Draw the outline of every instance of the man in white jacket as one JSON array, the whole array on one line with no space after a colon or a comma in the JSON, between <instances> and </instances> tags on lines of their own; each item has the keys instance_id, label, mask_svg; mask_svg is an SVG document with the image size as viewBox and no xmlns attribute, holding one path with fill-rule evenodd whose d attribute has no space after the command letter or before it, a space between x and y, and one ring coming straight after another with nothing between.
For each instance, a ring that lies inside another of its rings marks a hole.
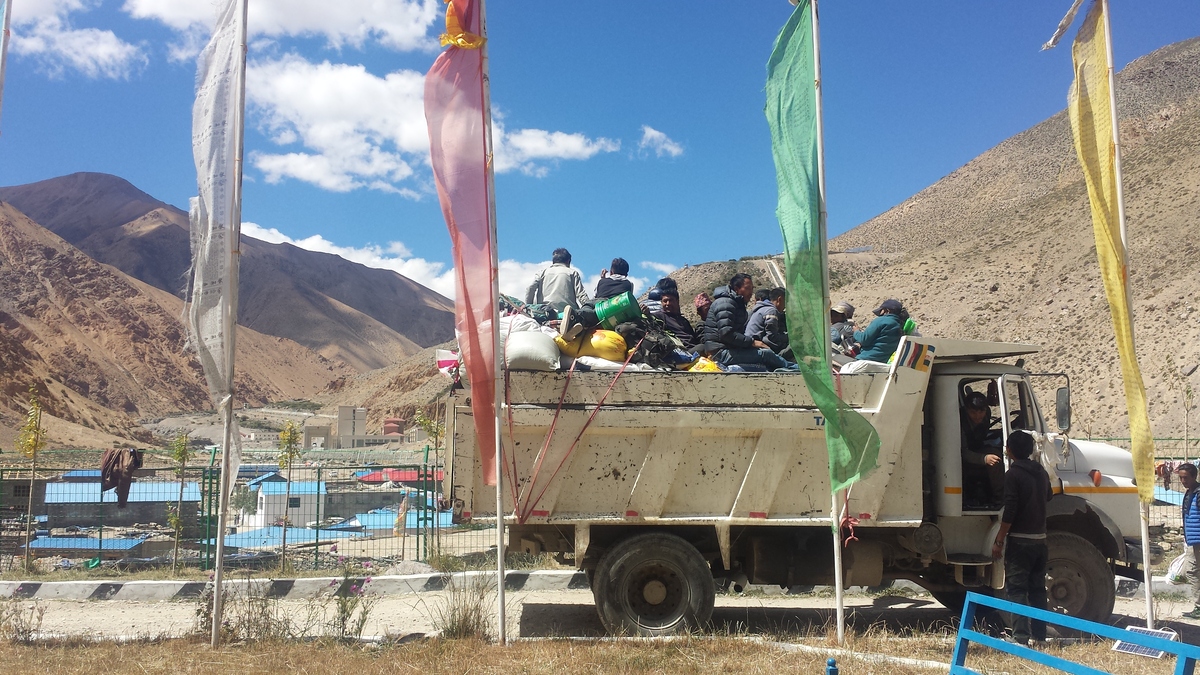
<instances>
[{"instance_id":1,"label":"man in white jacket","mask_svg":"<svg viewBox=\"0 0 1200 675\"><path fill-rule=\"evenodd\" d=\"M590 299L583 286L580 272L571 268L571 255L566 248L557 248L552 255L552 264L538 273L528 288L525 300L527 304L548 304L560 311L567 306L578 309Z\"/></svg>"}]
</instances>

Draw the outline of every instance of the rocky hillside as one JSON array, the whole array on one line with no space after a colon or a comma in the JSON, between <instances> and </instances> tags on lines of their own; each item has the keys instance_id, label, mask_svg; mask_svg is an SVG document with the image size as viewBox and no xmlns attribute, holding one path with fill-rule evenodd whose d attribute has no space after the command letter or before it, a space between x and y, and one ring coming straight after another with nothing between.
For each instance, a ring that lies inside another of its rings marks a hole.
<instances>
[{"instance_id":1,"label":"rocky hillside","mask_svg":"<svg viewBox=\"0 0 1200 675\"><path fill-rule=\"evenodd\" d=\"M428 346L453 338L453 302L394 272L366 267L330 254L309 251L287 244L270 244L243 235L238 323L260 332L295 341L328 358L340 360L361 372L389 365ZM187 282L190 256L187 214L140 191L123 179L105 174L79 173L25 185L0 188L0 198L98 261L114 267L150 285L182 298Z\"/></svg>"},{"instance_id":2,"label":"rocky hillside","mask_svg":"<svg viewBox=\"0 0 1200 675\"><path fill-rule=\"evenodd\" d=\"M866 310L885 297L902 299L926 333L940 336L1035 342L1046 348L1028 361L1032 369L1070 373L1075 393L1076 434L1128 435L1123 393L1107 304L1098 270L1086 190L1074 153L1065 112L1005 141L894 208L831 241L831 250L869 247L872 252L831 256L831 276L844 282L832 294ZM1200 363L1199 263L1200 245L1200 38L1168 46L1131 64L1118 75L1124 179L1138 354L1147 385L1152 423L1157 437L1183 435L1182 368ZM1200 388L1200 377L1192 375L1191 385Z\"/></svg>"},{"instance_id":3,"label":"rocky hillside","mask_svg":"<svg viewBox=\"0 0 1200 675\"><path fill-rule=\"evenodd\" d=\"M183 303L179 299L94 260L8 205L0 202L0 364L0 428L0 441L10 438L24 408L27 387L34 384L47 411L53 444L89 443L88 429L103 437L140 438L137 418L211 407L201 369L186 347L186 332L182 324ZM348 370L339 362L330 362L294 342L244 329L238 333L238 389L243 400L252 404L313 394Z\"/></svg>"}]
</instances>

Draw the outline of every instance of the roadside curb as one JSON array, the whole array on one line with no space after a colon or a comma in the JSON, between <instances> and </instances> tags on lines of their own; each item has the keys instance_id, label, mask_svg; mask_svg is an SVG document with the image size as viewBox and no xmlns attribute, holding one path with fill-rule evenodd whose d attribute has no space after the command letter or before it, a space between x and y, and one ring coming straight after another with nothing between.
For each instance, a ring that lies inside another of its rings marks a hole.
<instances>
[{"instance_id":1,"label":"roadside curb","mask_svg":"<svg viewBox=\"0 0 1200 675\"><path fill-rule=\"evenodd\" d=\"M0 598L91 601L115 600L141 602L192 600L203 594L208 582L192 580L88 580L84 581L0 581ZM227 581L229 593L242 596L249 586L266 597L278 599L307 599L335 588L344 595L353 585L361 586L367 577L344 578L339 576L283 579L260 578L256 579L232 578ZM444 590L448 587L477 579L487 584L496 576L494 571L474 571L449 574L442 573L372 576L365 590L370 595L409 595ZM569 570L508 570L504 587L509 591L538 591L591 590L584 572ZM1153 577L1154 593L1187 594L1191 586L1171 583L1164 577ZM791 590L773 586L749 585L746 590L762 592L766 595L789 595ZM1144 593L1144 584L1138 583L1135 591L1127 587L1119 595L1131 597ZM919 592L921 587L906 580L897 580L896 586ZM854 587L847 592L864 592L866 588ZM804 587L806 593L820 587Z\"/></svg>"},{"instance_id":2,"label":"roadside curb","mask_svg":"<svg viewBox=\"0 0 1200 675\"><path fill-rule=\"evenodd\" d=\"M195 599L203 593L209 582L190 580L146 580L140 581L88 580L84 581L20 581L0 582L0 598L55 600L113 600L145 602ZM284 579L228 579L226 583L230 593L240 596L250 587L270 598L283 599L307 599L334 588L342 592L349 591L342 586L362 585L367 577L347 578L340 576ZM447 586L477 579L486 582L496 576L490 571L471 572L373 576L366 586L367 593L374 595L406 595L444 590ZM505 588L509 591L544 591L590 589L585 573L576 571L524 571L506 571Z\"/></svg>"}]
</instances>

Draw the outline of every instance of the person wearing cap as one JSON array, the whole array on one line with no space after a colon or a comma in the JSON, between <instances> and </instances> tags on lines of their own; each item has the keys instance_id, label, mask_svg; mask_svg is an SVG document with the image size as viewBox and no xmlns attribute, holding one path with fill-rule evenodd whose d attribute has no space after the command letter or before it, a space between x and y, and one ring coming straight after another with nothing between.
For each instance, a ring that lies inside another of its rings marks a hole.
<instances>
[{"instance_id":1,"label":"person wearing cap","mask_svg":"<svg viewBox=\"0 0 1200 675\"><path fill-rule=\"evenodd\" d=\"M1028 432L1016 430L1009 435L1006 446L1010 467L1004 478L1004 508L999 531L992 549L992 557L1004 560L1006 597L1010 601L1043 610L1047 609L1046 569L1048 560L1046 516L1048 502L1053 496L1050 479L1042 465L1031 459L1034 448L1034 439ZM1011 641L1026 645L1029 640L1042 641L1046 640L1046 623L1041 621L1031 621L1026 615L1013 614Z\"/></svg>"},{"instance_id":2,"label":"person wearing cap","mask_svg":"<svg viewBox=\"0 0 1200 675\"><path fill-rule=\"evenodd\" d=\"M962 411L962 441L963 511L994 511L999 509L1003 497L1004 467L1000 452L999 430L992 428L999 419L991 416L991 409L985 396L982 392L970 391L964 396Z\"/></svg>"},{"instance_id":3,"label":"person wearing cap","mask_svg":"<svg viewBox=\"0 0 1200 675\"><path fill-rule=\"evenodd\" d=\"M896 350L903 333L904 323L908 316L902 305L897 299L886 299L872 312L877 316L862 330L854 332L854 340L862 346L856 360L887 363Z\"/></svg>"},{"instance_id":4,"label":"person wearing cap","mask_svg":"<svg viewBox=\"0 0 1200 675\"><path fill-rule=\"evenodd\" d=\"M855 309L850 303L843 301L832 306L830 313L830 322L831 326L830 333L831 341L835 349L848 356L854 356L857 346L854 340L854 323L852 319Z\"/></svg>"}]
</instances>

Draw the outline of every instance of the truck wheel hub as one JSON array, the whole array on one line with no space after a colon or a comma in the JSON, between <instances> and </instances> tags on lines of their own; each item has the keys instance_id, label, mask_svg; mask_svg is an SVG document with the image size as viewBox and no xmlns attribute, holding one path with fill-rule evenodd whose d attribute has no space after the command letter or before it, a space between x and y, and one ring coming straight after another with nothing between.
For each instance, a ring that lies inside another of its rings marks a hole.
<instances>
[{"instance_id":1,"label":"truck wheel hub","mask_svg":"<svg viewBox=\"0 0 1200 675\"><path fill-rule=\"evenodd\" d=\"M648 604L655 605L659 605L666 599L667 593L666 585L662 582L658 580L652 580L643 587L643 597Z\"/></svg>"}]
</instances>

